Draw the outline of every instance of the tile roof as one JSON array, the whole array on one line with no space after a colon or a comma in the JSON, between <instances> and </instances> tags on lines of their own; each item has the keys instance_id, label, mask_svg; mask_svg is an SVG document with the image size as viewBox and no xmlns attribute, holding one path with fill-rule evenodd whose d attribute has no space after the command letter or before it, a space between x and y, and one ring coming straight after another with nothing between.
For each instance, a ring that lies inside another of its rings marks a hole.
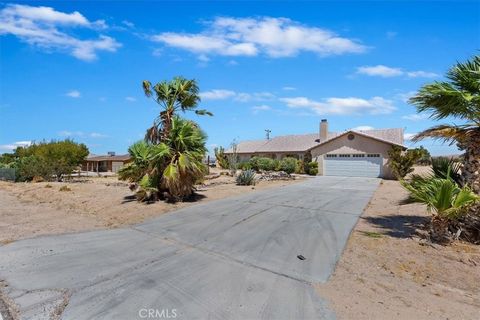
<instances>
[{"instance_id":1,"label":"tile roof","mask_svg":"<svg viewBox=\"0 0 480 320\"><path fill-rule=\"evenodd\" d=\"M316 146L334 139L339 136L349 132L356 132L362 135L378 140L403 146L403 128L394 128L392 129L360 130L348 130L344 132L328 132L328 138L324 141L319 141L319 133L296 135L290 135L274 137L269 140L255 140L240 142L237 146L237 153L290 152L301 152L306 151ZM224 152L229 153L232 152L231 148Z\"/></svg>"}]
</instances>

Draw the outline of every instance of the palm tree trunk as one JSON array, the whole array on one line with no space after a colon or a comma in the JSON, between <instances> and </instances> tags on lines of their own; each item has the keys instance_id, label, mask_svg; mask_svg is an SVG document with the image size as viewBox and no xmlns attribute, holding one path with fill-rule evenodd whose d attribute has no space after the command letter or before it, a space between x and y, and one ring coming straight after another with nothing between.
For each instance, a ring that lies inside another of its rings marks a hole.
<instances>
[{"instance_id":1,"label":"palm tree trunk","mask_svg":"<svg viewBox=\"0 0 480 320\"><path fill-rule=\"evenodd\" d=\"M465 146L464 163L463 161L464 166L462 170L462 175L465 183L470 186L475 193L480 194L480 132L476 132L468 136L460 145L460 147Z\"/></svg>"}]
</instances>

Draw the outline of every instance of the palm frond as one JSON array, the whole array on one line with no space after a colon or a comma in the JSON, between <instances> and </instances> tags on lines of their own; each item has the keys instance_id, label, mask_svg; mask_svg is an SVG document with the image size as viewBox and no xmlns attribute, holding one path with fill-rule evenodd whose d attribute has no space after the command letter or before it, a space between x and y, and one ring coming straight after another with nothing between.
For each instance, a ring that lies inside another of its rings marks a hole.
<instances>
[{"instance_id":1,"label":"palm frond","mask_svg":"<svg viewBox=\"0 0 480 320\"><path fill-rule=\"evenodd\" d=\"M432 127L421 132L417 134L411 139L413 142L417 142L423 139L428 138L432 138L437 140L441 140L444 142L448 142L453 145L457 141L462 141L465 139L468 132L465 128L460 126L444 125L438 125L433 127Z\"/></svg>"}]
</instances>

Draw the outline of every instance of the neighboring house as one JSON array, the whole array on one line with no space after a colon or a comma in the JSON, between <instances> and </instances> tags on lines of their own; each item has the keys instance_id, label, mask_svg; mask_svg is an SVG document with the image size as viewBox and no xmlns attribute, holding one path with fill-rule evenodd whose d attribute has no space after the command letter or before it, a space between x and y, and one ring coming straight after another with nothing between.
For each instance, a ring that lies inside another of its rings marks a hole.
<instances>
[{"instance_id":1,"label":"neighboring house","mask_svg":"<svg viewBox=\"0 0 480 320\"><path fill-rule=\"evenodd\" d=\"M246 141L238 143L236 150L240 161L247 161L254 156L269 157L275 159L281 159L288 156L303 159L307 154L311 155L313 161L319 162L319 175L336 176L392 177L388 164L388 151L394 146L398 146L405 150L402 128L371 130L348 130L344 132L328 132L328 121L323 119L320 124L319 133L313 134L280 136L264 140ZM224 153L230 154L234 151L231 148Z\"/></svg>"},{"instance_id":2,"label":"neighboring house","mask_svg":"<svg viewBox=\"0 0 480 320\"><path fill-rule=\"evenodd\" d=\"M89 155L82 165L82 171L105 172L112 172L116 173L122 166L129 162L131 158L129 154L123 155L117 155L116 156L114 152L110 152L106 155Z\"/></svg>"}]
</instances>

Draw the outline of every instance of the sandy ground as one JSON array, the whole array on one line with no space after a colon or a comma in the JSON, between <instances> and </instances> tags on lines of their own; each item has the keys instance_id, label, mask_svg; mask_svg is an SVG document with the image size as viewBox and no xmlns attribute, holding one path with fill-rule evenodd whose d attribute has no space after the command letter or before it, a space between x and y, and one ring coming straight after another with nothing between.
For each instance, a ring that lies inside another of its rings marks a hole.
<instances>
[{"instance_id":1,"label":"sandy ground","mask_svg":"<svg viewBox=\"0 0 480 320\"><path fill-rule=\"evenodd\" d=\"M90 177L67 183L50 182L32 183L13 183L0 181L0 244L40 235L66 233L105 228L113 228L125 225L137 223L149 218L183 207L266 188L290 184L303 180L298 178L293 181L261 181L255 186L237 186L232 177L222 176L217 178L205 181L204 185L197 186L197 192L196 201L174 203L157 202L150 204L138 203L129 189L127 183L120 181L115 177ZM59 191L62 186L67 186L72 191Z\"/></svg>"},{"instance_id":2,"label":"sandy ground","mask_svg":"<svg viewBox=\"0 0 480 320\"><path fill-rule=\"evenodd\" d=\"M328 283L315 286L318 293L329 301L340 319L480 319L480 247L464 243L456 243L450 246L431 245L420 239L416 229L430 217L425 207L419 204L400 204L408 195L397 181L383 181L353 231L343 255Z\"/></svg>"}]
</instances>

